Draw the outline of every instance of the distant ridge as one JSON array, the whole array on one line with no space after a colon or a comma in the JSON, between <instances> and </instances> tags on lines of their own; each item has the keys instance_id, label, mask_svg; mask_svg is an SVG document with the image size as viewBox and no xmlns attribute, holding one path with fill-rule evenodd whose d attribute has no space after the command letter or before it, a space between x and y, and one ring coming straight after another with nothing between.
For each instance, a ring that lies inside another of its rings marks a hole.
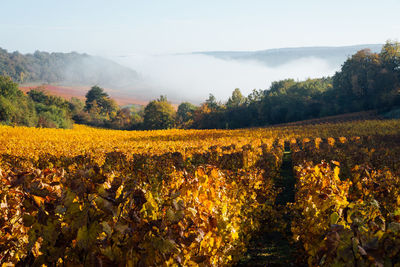
<instances>
[{"instance_id":1,"label":"distant ridge","mask_svg":"<svg viewBox=\"0 0 400 267\"><path fill-rule=\"evenodd\" d=\"M193 52L192 54L212 56L213 57L225 60L248 61L257 61L268 66L273 67L283 65L292 61L304 58L316 58L324 60L331 66L338 67L350 56L363 49L371 49L372 52L380 52L383 45L381 44L361 44L363 45L343 46L329 46L282 48L271 49L255 51L215 51Z\"/></svg>"}]
</instances>

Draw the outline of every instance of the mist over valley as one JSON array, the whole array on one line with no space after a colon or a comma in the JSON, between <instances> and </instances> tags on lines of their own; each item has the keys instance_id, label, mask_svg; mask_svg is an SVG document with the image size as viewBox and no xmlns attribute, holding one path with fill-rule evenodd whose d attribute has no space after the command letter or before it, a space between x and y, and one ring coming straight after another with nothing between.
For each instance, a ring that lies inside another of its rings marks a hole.
<instances>
[{"instance_id":1,"label":"mist over valley","mask_svg":"<svg viewBox=\"0 0 400 267\"><path fill-rule=\"evenodd\" d=\"M112 97L121 99L120 103L144 103L165 94L171 102L176 103L187 101L200 105L210 94L225 102L235 88L239 88L244 95L250 94L253 89L268 89L273 81L291 78L298 80L331 76L338 71L345 60L357 51L363 49L369 49L373 52L378 52L382 46L372 44L340 47L305 47L272 49L252 52L212 51L155 55L140 53L121 55L92 56L87 54L71 53L60 53L36 52L32 54L10 53L3 49L1 50L0 65L1 74L10 76L16 81L25 86L31 87L35 85L46 84L64 86L63 92L70 89L72 95L82 97L91 86L96 85L106 88ZM56 91L52 91L57 94L66 94Z\"/></svg>"}]
</instances>

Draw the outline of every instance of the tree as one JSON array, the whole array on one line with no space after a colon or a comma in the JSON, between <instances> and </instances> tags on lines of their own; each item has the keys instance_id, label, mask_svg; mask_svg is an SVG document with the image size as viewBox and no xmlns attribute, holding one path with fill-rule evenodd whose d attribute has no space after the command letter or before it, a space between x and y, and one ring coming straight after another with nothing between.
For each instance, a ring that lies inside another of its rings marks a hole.
<instances>
[{"instance_id":1,"label":"tree","mask_svg":"<svg viewBox=\"0 0 400 267\"><path fill-rule=\"evenodd\" d=\"M18 85L12 81L10 77L0 75L0 119L3 123L15 125L36 126L37 124L37 118L33 102L29 98L25 96L21 90L19 90Z\"/></svg>"},{"instance_id":2,"label":"tree","mask_svg":"<svg viewBox=\"0 0 400 267\"><path fill-rule=\"evenodd\" d=\"M37 89L33 89L31 90L27 93L30 98L34 101L40 103L46 103L48 98L46 94L38 88Z\"/></svg>"},{"instance_id":3,"label":"tree","mask_svg":"<svg viewBox=\"0 0 400 267\"><path fill-rule=\"evenodd\" d=\"M175 117L176 113L174 109L171 104L167 101L166 97L161 97L157 100L153 100L145 107L144 114L144 125L145 129L165 129L172 128L174 125Z\"/></svg>"},{"instance_id":4,"label":"tree","mask_svg":"<svg viewBox=\"0 0 400 267\"><path fill-rule=\"evenodd\" d=\"M261 90L252 89L254 90L247 96L246 101L246 102L248 105L255 104L261 101L263 97L263 91Z\"/></svg>"},{"instance_id":5,"label":"tree","mask_svg":"<svg viewBox=\"0 0 400 267\"><path fill-rule=\"evenodd\" d=\"M282 95L286 94L288 89L296 84L296 81L292 79L287 79L283 80L277 81L272 82L272 83L269 90L264 92L266 93L266 94L270 96L275 95Z\"/></svg>"},{"instance_id":6,"label":"tree","mask_svg":"<svg viewBox=\"0 0 400 267\"><path fill-rule=\"evenodd\" d=\"M110 127L114 129L128 129L132 127L132 123L133 117L131 110L128 106L124 108L118 110L116 115L109 124Z\"/></svg>"},{"instance_id":7,"label":"tree","mask_svg":"<svg viewBox=\"0 0 400 267\"><path fill-rule=\"evenodd\" d=\"M40 103L35 103L35 108L37 113L38 119L38 126L40 127L55 128L71 128L72 126L72 121L69 114L68 115L68 110L66 109L61 108L55 105L48 105Z\"/></svg>"},{"instance_id":8,"label":"tree","mask_svg":"<svg viewBox=\"0 0 400 267\"><path fill-rule=\"evenodd\" d=\"M400 44L396 42L392 42L388 41L383 47L379 54L373 53L368 49L360 50L343 64L342 69L333 76L333 87L336 92L337 102L341 108L341 112L348 112L372 109L387 109L400 104L400 97L399 93L400 85Z\"/></svg>"},{"instance_id":9,"label":"tree","mask_svg":"<svg viewBox=\"0 0 400 267\"><path fill-rule=\"evenodd\" d=\"M72 128L71 111L71 107L69 102L62 98L52 95L46 94L42 87L38 87L38 88L30 90L27 95L34 102L36 111L38 118L38 127L63 128Z\"/></svg>"},{"instance_id":10,"label":"tree","mask_svg":"<svg viewBox=\"0 0 400 267\"><path fill-rule=\"evenodd\" d=\"M181 126L185 128L189 127L191 123L193 120L193 115L196 109L196 106L188 102L183 102L178 106L177 115L177 123Z\"/></svg>"},{"instance_id":11,"label":"tree","mask_svg":"<svg viewBox=\"0 0 400 267\"><path fill-rule=\"evenodd\" d=\"M12 99L10 98L20 97L23 95L22 91L20 91L17 84L13 82L11 78L7 76L1 76L0 74L0 95L6 98Z\"/></svg>"},{"instance_id":12,"label":"tree","mask_svg":"<svg viewBox=\"0 0 400 267\"><path fill-rule=\"evenodd\" d=\"M157 100L157 101L162 102L168 102L167 97L166 95L160 95L160 96Z\"/></svg>"},{"instance_id":13,"label":"tree","mask_svg":"<svg viewBox=\"0 0 400 267\"><path fill-rule=\"evenodd\" d=\"M216 99L214 95L210 93L209 96L209 97L205 102L209 109L213 110L217 110L219 107L220 106Z\"/></svg>"},{"instance_id":14,"label":"tree","mask_svg":"<svg viewBox=\"0 0 400 267\"><path fill-rule=\"evenodd\" d=\"M232 92L232 96L228 99L226 106L231 109L233 108L237 108L244 104L246 99L242 94L239 88L237 88Z\"/></svg>"},{"instance_id":15,"label":"tree","mask_svg":"<svg viewBox=\"0 0 400 267\"><path fill-rule=\"evenodd\" d=\"M75 115L80 113L84 111L84 109L85 105L83 101L76 97L72 97L69 102L69 107L71 111L72 115Z\"/></svg>"},{"instance_id":16,"label":"tree","mask_svg":"<svg viewBox=\"0 0 400 267\"><path fill-rule=\"evenodd\" d=\"M383 46L381 51L380 53L380 57L384 63L393 69L395 69L400 70L400 43L398 42L393 42L387 41L385 45Z\"/></svg>"},{"instance_id":17,"label":"tree","mask_svg":"<svg viewBox=\"0 0 400 267\"><path fill-rule=\"evenodd\" d=\"M110 98L108 94L103 89L98 86L93 86L86 95L85 110L92 114L99 113L101 117L105 117L102 119L108 120L116 115L118 110L118 106L114 100Z\"/></svg>"},{"instance_id":18,"label":"tree","mask_svg":"<svg viewBox=\"0 0 400 267\"><path fill-rule=\"evenodd\" d=\"M87 92L86 97L85 106L85 110L89 111L92 107L94 101L96 101L97 104L105 99L109 98L108 94L105 91L104 93L104 89L98 86L94 86Z\"/></svg>"},{"instance_id":19,"label":"tree","mask_svg":"<svg viewBox=\"0 0 400 267\"><path fill-rule=\"evenodd\" d=\"M333 76L333 87L335 88L337 101L341 107L341 112L352 112L369 109L379 106L379 95L380 87L378 84L378 77L381 67L380 59L378 54L373 53L368 49L364 49L359 51L344 62L340 71Z\"/></svg>"}]
</instances>

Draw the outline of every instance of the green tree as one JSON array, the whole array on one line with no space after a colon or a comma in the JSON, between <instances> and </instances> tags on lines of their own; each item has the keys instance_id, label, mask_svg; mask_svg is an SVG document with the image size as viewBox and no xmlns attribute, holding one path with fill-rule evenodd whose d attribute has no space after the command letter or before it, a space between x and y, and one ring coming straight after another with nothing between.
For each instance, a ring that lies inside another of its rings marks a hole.
<instances>
[{"instance_id":1,"label":"green tree","mask_svg":"<svg viewBox=\"0 0 400 267\"><path fill-rule=\"evenodd\" d=\"M2 123L14 125L37 126L37 115L35 111L34 104L29 98L25 96L21 90L19 90L18 85L12 81L10 77L2 76L0 74L0 120Z\"/></svg>"},{"instance_id":2,"label":"green tree","mask_svg":"<svg viewBox=\"0 0 400 267\"><path fill-rule=\"evenodd\" d=\"M378 102L380 88L377 75L379 75L381 64L378 54L373 53L368 49L364 49L359 51L344 62L340 71L333 76L333 83L336 93L336 100L341 107L341 112L353 112L373 108L379 105Z\"/></svg>"},{"instance_id":3,"label":"green tree","mask_svg":"<svg viewBox=\"0 0 400 267\"><path fill-rule=\"evenodd\" d=\"M11 78L7 76L0 76L0 95L6 98L11 99L18 97L20 97L23 95L22 91L20 91L17 84L13 82Z\"/></svg>"},{"instance_id":4,"label":"green tree","mask_svg":"<svg viewBox=\"0 0 400 267\"><path fill-rule=\"evenodd\" d=\"M381 59L382 69L379 74L377 83L381 90L380 98L381 106L387 106L400 105L400 42L392 42L388 41L383 47L379 55L380 59Z\"/></svg>"},{"instance_id":5,"label":"green tree","mask_svg":"<svg viewBox=\"0 0 400 267\"><path fill-rule=\"evenodd\" d=\"M236 88L232 93L232 95L228 100L226 104L227 108L237 108L244 104L246 99L242 94L239 88Z\"/></svg>"},{"instance_id":6,"label":"green tree","mask_svg":"<svg viewBox=\"0 0 400 267\"><path fill-rule=\"evenodd\" d=\"M397 69L400 67L400 44L399 42L395 42L387 41L385 45L383 46L381 51L380 53L380 57L384 63L385 62L387 66L388 65L393 69Z\"/></svg>"},{"instance_id":7,"label":"green tree","mask_svg":"<svg viewBox=\"0 0 400 267\"><path fill-rule=\"evenodd\" d=\"M208 108L212 110L216 110L219 109L220 105L217 101L214 95L210 93L209 96L209 97L205 102L205 103L208 107Z\"/></svg>"},{"instance_id":8,"label":"green tree","mask_svg":"<svg viewBox=\"0 0 400 267\"><path fill-rule=\"evenodd\" d=\"M76 97L72 97L69 102L69 107L71 111L72 115L78 114L84 111L85 103L80 99Z\"/></svg>"},{"instance_id":9,"label":"green tree","mask_svg":"<svg viewBox=\"0 0 400 267\"><path fill-rule=\"evenodd\" d=\"M193 116L196 109L196 106L188 102L183 102L178 106L177 113L176 118L177 116L177 122L181 127L186 128L190 127L190 125L193 120Z\"/></svg>"},{"instance_id":10,"label":"green tree","mask_svg":"<svg viewBox=\"0 0 400 267\"><path fill-rule=\"evenodd\" d=\"M38 126L40 127L53 128L71 128L72 126L72 121L68 112L68 110L60 108L55 105L46 105L41 103L37 103L36 102L35 107L38 117Z\"/></svg>"},{"instance_id":11,"label":"green tree","mask_svg":"<svg viewBox=\"0 0 400 267\"><path fill-rule=\"evenodd\" d=\"M101 102L102 103L107 102L107 101L109 98L108 94L104 91L104 89L98 86L94 86L87 92L86 97L85 106L85 110L89 111L93 106L95 100L97 105L102 106Z\"/></svg>"},{"instance_id":12,"label":"green tree","mask_svg":"<svg viewBox=\"0 0 400 267\"><path fill-rule=\"evenodd\" d=\"M26 94L35 102L46 104L44 103L48 102L48 97L44 92L39 90L40 89L32 89Z\"/></svg>"},{"instance_id":13,"label":"green tree","mask_svg":"<svg viewBox=\"0 0 400 267\"><path fill-rule=\"evenodd\" d=\"M0 95L0 122L10 125L21 125L33 127L37 126L38 118L35 109L34 103L24 96L14 99L5 98L4 96Z\"/></svg>"},{"instance_id":14,"label":"green tree","mask_svg":"<svg viewBox=\"0 0 400 267\"><path fill-rule=\"evenodd\" d=\"M28 93L28 97L35 103L35 107L38 118L38 127L59 128L71 128L72 124L70 104L63 98L47 94L39 88L30 90Z\"/></svg>"},{"instance_id":15,"label":"green tree","mask_svg":"<svg viewBox=\"0 0 400 267\"><path fill-rule=\"evenodd\" d=\"M259 90L253 89L253 91L248 95L246 99L246 103L249 105L260 102L262 100L263 96L264 95L263 90Z\"/></svg>"},{"instance_id":16,"label":"green tree","mask_svg":"<svg viewBox=\"0 0 400 267\"><path fill-rule=\"evenodd\" d=\"M173 128L174 124L176 112L172 105L169 103L165 97L160 97L159 99L151 101L144 109L144 125L145 129L164 129Z\"/></svg>"},{"instance_id":17,"label":"green tree","mask_svg":"<svg viewBox=\"0 0 400 267\"><path fill-rule=\"evenodd\" d=\"M104 123L108 122L114 118L117 114L119 108L115 101L109 97L109 96L103 89L98 86L93 86L86 95L85 110L89 113L89 117L91 117L90 123L101 127Z\"/></svg>"}]
</instances>

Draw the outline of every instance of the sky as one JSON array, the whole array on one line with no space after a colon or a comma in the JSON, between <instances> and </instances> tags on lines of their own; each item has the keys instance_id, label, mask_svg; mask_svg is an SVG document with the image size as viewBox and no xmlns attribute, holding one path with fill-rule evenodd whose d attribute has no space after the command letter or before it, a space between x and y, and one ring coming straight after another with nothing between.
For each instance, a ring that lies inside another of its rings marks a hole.
<instances>
[{"instance_id":1,"label":"sky","mask_svg":"<svg viewBox=\"0 0 400 267\"><path fill-rule=\"evenodd\" d=\"M37 50L51 52L77 52L106 57L136 70L142 78L141 82L129 87L130 93L137 91L148 92L146 98L150 100L160 94L171 96L175 102L182 101L193 101L198 103L212 93L218 98L226 99L235 88L240 88L246 96L254 89L266 89L274 81L287 78L302 79L333 75L341 66L330 67L324 62L314 58L304 59L276 68L270 68L254 62L230 62L206 56L180 55L196 51L250 51L289 47L320 46L337 46L363 44L381 44L388 40L399 40L400 26L398 15L400 8L400 0L337 0L333 1L319 0L200 0L66 0L62 1L46 0L15 0L2 2L2 13L0 17L0 47L12 51L31 53Z\"/></svg>"},{"instance_id":2,"label":"sky","mask_svg":"<svg viewBox=\"0 0 400 267\"><path fill-rule=\"evenodd\" d=\"M284 0L280 1L258 0L139 0L66 0L62 1L46 0L15 0L2 2L2 14L0 18L0 46L10 51L31 52L38 50L54 52L67 52L74 51L100 55L139 54L157 54L215 50L259 50L271 48L309 46L334 46L370 43L382 43L389 39L398 39L400 31L398 13L400 9L400 0L338 0L334 1L314 0Z\"/></svg>"}]
</instances>

